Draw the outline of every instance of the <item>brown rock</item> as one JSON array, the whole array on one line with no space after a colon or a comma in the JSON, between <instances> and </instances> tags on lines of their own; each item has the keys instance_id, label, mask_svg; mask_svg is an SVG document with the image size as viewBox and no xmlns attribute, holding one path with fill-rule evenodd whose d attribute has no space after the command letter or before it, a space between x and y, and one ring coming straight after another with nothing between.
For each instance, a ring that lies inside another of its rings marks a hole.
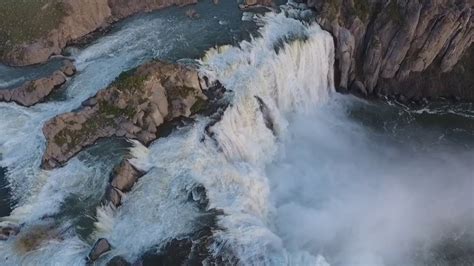
<instances>
[{"instance_id":1,"label":"brown rock","mask_svg":"<svg viewBox=\"0 0 474 266\"><path fill-rule=\"evenodd\" d=\"M139 177L140 177L144 174L131 165L131 163L127 160L123 160L120 165L115 168L113 172L113 177L111 183L112 186L118 189L123 192L129 192L133 186L137 181Z\"/></svg>"},{"instance_id":2,"label":"brown rock","mask_svg":"<svg viewBox=\"0 0 474 266\"><path fill-rule=\"evenodd\" d=\"M92 248L87 258L88 258L89 261L93 262L95 261L107 252L111 250L111 246L109 242L104 238L100 238L102 239L98 239Z\"/></svg>"},{"instance_id":3,"label":"brown rock","mask_svg":"<svg viewBox=\"0 0 474 266\"><path fill-rule=\"evenodd\" d=\"M63 114L52 119L44 125L43 132L47 141L47 146L43 159L42 168L49 169L60 166L84 148L93 144L100 138L120 136L137 139L146 145L156 139L157 128L163 123L178 117L189 117L191 113L191 108L198 100L202 101L207 99L201 90L197 71L184 66L157 61L153 61L134 70L123 74L107 88L98 92L96 96L88 100L78 112Z\"/></svg>"},{"instance_id":4,"label":"brown rock","mask_svg":"<svg viewBox=\"0 0 474 266\"><path fill-rule=\"evenodd\" d=\"M245 0L244 3L247 6L254 6L258 5L263 6L270 6L274 3L273 2L272 0Z\"/></svg>"},{"instance_id":5,"label":"brown rock","mask_svg":"<svg viewBox=\"0 0 474 266\"><path fill-rule=\"evenodd\" d=\"M68 77L69 77L73 76L76 72L76 69L74 65L71 61L67 60L65 60L63 64L63 66L60 70Z\"/></svg>"},{"instance_id":6,"label":"brown rock","mask_svg":"<svg viewBox=\"0 0 474 266\"><path fill-rule=\"evenodd\" d=\"M119 191L117 191L117 189L109 185L106 190L105 197L105 201L108 202L112 203L115 207L117 207L121 205L121 201L122 197Z\"/></svg>"},{"instance_id":7,"label":"brown rock","mask_svg":"<svg viewBox=\"0 0 474 266\"><path fill-rule=\"evenodd\" d=\"M58 24L51 29L48 33L26 43L19 43L7 48L7 50L0 55L0 62L14 66L22 66L46 62L53 55L59 55L63 49L67 44L83 38L87 35L99 29L107 27L112 21L116 21L140 12L160 9L176 5L180 6L197 3L197 0L103 0L61 0L64 13ZM24 30L20 26L18 30ZM42 10L37 11L42 13Z\"/></svg>"},{"instance_id":8,"label":"brown rock","mask_svg":"<svg viewBox=\"0 0 474 266\"><path fill-rule=\"evenodd\" d=\"M56 89L60 87L67 81L66 77L74 75L75 71L76 71L75 67L71 61L65 60L62 67L49 76L26 82L22 85L16 88L0 90L0 101L11 102L15 102L18 104L28 107L43 101Z\"/></svg>"}]
</instances>

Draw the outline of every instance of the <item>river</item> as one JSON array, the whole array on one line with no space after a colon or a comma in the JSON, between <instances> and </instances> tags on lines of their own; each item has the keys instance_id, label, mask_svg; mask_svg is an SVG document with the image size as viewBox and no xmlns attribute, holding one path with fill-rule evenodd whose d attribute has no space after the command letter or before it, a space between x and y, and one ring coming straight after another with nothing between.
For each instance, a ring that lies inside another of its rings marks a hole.
<instances>
[{"instance_id":1,"label":"river","mask_svg":"<svg viewBox=\"0 0 474 266\"><path fill-rule=\"evenodd\" d=\"M474 108L472 104L437 103L423 107L407 106L391 101L369 101L335 93L333 76L334 50L332 36L315 24L309 25L281 14L270 14L258 20L259 32L253 22L242 22L241 13L230 0L219 5L203 2L194 7L201 16L197 21L186 18L183 9L175 8L134 17L117 24L111 32L85 47L71 50L79 73L70 81L60 97L30 108L0 103L0 166L8 170L0 179L8 185L0 191L0 210L4 221L23 224L21 234L15 239L0 243L0 260L3 265L83 265L91 244L99 237L106 237L114 248L98 264L103 265L116 254L133 262L151 250L161 250L170 239L187 237L200 227L205 215L188 197L198 187L205 187L209 208L221 210L225 215L218 215L210 250L213 255L235 256L242 265L361 265L368 266L415 265L472 265L474 261ZM156 58L198 65L202 73L224 85L232 102L220 121L208 129L213 135L205 134L209 118L201 117L193 124L155 142L148 148L121 140L105 140L82 152L61 169L42 171L39 166L45 144L41 129L44 122L58 114L74 110L86 99L111 82L123 71L151 59ZM125 198L122 206L116 210L100 205L112 167L128 153L134 156L132 164L148 172ZM23 70L29 78L36 71L2 67L0 77L5 84L14 84ZM257 97L263 101L267 110L264 116ZM38 67L37 72L48 72L50 65Z\"/></svg>"}]
</instances>

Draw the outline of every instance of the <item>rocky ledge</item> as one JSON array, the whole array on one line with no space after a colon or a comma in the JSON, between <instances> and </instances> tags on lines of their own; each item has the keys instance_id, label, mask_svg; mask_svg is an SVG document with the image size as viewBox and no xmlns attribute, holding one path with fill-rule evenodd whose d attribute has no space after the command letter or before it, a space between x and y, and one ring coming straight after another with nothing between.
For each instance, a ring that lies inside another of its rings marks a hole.
<instances>
[{"instance_id":1,"label":"rocky ledge","mask_svg":"<svg viewBox=\"0 0 474 266\"><path fill-rule=\"evenodd\" d=\"M14 66L22 66L46 62L50 56L61 54L63 48L69 43L76 41L97 30L103 29L116 21L140 12L147 12L168 7L174 5L182 5L195 4L198 0L74 0L60 0L26 1L6 0L6 8L0 8L0 62Z\"/></svg>"},{"instance_id":2,"label":"rocky ledge","mask_svg":"<svg viewBox=\"0 0 474 266\"><path fill-rule=\"evenodd\" d=\"M401 99L419 100L424 97L433 98L448 97L474 101L474 86L472 77L473 61L466 51L471 49L474 38L474 2L470 0L358 0L306 0L305 2L316 10L317 21L335 37L336 51L336 77L339 89L352 91L365 96L395 96Z\"/></svg>"},{"instance_id":3,"label":"rocky ledge","mask_svg":"<svg viewBox=\"0 0 474 266\"><path fill-rule=\"evenodd\" d=\"M61 166L82 149L95 143L98 139L115 136L136 139L146 145L157 138L159 134L159 127L164 123L180 117L188 117L200 111L206 104L207 96L203 94L201 81L196 70L182 65L168 63L160 61L153 61L137 68L123 73L107 88L100 91L93 97L84 102L82 108L77 111L60 115L52 119L45 124L43 130L47 143L45 152L42 161L42 166L45 170Z\"/></svg>"},{"instance_id":4,"label":"rocky ledge","mask_svg":"<svg viewBox=\"0 0 474 266\"><path fill-rule=\"evenodd\" d=\"M76 69L72 62L68 60L65 60L62 67L49 76L34 80L28 81L16 88L0 90L0 101L9 102L15 102L20 105L28 107L43 101L56 89L61 87L67 80L67 78L75 74Z\"/></svg>"}]
</instances>

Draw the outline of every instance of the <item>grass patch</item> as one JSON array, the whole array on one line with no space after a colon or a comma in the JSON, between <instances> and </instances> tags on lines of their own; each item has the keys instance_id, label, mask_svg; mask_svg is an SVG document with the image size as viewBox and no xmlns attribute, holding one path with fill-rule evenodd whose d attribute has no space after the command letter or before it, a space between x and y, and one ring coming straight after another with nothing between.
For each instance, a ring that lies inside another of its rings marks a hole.
<instances>
[{"instance_id":1,"label":"grass patch","mask_svg":"<svg viewBox=\"0 0 474 266\"><path fill-rule=\"evenodd\" d=\"M119 90L123 92L131 92L133 93L142 88L143 88L146 77L144 76L135 75L136 69L132 69L127 71L122 72L114 82L113 85Z\"/></svg>"},{"instance_id":2,"label":"grass patch","mask_svg":"<svg viewBox=\"0 0 474 266\"><path fill-rule=\"evenodd\" d=\"M0 11L0 55L4 54L15 45L31 42L46 34L57 27L66 13L64 6L61 0L2 0Z\"/></svg>"}]
</instances>

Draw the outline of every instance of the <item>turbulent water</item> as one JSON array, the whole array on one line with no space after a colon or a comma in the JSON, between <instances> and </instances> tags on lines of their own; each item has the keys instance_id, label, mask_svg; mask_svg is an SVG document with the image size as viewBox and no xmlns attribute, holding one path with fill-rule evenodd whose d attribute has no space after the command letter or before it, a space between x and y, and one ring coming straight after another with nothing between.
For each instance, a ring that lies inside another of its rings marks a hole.
<instances>
[{"instance_id":1,"label":"turbulent water","mask_svg":"<svg viewBox=\"0 0 474 266\"><path fill-rule=\"evenodd\" d=\"M5 221L23 224L21 234L15 239L0 243L0 262L5 265L83 265L91 243L99 237L107 237L114 249L98 262L102 265L117 254L133 262L150 250L160 250L170 239L186 237L200 227L206 215L189 198L203 196L193 192L199 185L205 188L210 209L220 210L210 249L211 256L236 257L241 265L471 265L474 261L474 176L474 121L472 105L463 106L461 110L439 107L417 110L394 104L370 103L334 93L333 77L334 51L332 36L315 24L307 24L280 14L270 14L257 20L261 28L257 37L235 44L245 31L238 12L227 6L221 7L220 18L203 11L210 5L197 5L202 19L195 21L185 20L179 9L151 14L125 22L112 32L74 55L80 73L70 81L62 99L27 108L18 107L14 104L0 104L0 166L8 169L7 177L15 207ZM173 60L198 57L212 45L230 43L208 50L197 63L202 74L221 82L228 91L226 96L231 103L219 122L208 128L210 118L198 117L197 122L155 142L147 148L133 141L131 149L117 141L101 143L83 152L62 169L43 171L38 168L45 141L41 131L42 124L51 117L77 108L81 102L109 83L122 71L155 57ZM129 151L134 157L132 164L148 172L125 197L122 206L116 210L99 204L111 168ZM196 50L183 49L183 44Z\"/></svg>"}]
</instances>

